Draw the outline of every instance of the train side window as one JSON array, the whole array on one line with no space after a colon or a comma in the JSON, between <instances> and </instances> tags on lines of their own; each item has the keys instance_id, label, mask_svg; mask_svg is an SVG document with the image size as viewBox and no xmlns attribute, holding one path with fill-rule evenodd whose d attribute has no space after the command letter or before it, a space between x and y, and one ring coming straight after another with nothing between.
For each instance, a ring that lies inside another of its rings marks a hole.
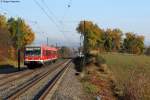
<instances>
[{"instance_id":1,"label":"train side window","mask_svg":"<svg viewBox=\"0 0 150 100\"><path fill-rule=\"evenodd\" d=\"M47 49L46 51L46 57L47 55Z\"/></svg>"},{"instance_id":2,"label":"train side window","mask_svg":"<svg viewBox=\"0 0 150 100\"><path fill-rule=\"evenodd\" d=\"M48 50L48 54L50 57L51 53L50 50Z\"/></svg>"},{"instance_id":3,"label":"train side window","mask_svg":"<svg viewBox=\"0 0 150 100\"><path fill-rule=\"evenodd\" d=\"M52 50L51 52L52 56L54 54Z\"/></svg>"},{"instance_id":4,"label":"train side window","mask_svg":"<svg viewBox=\"0 0 150 100\"><path fill-rule=\"evenodd\" d=\"M55 54L56 56L56 52L55 50Z\"/></svg>"},{"instance_id":5,"label":"train side window","mask_svg":"<svg viewBox=\"0 0 150 100\"><path fill-rule=\"evenodd\" d=\"M46 50L46 55L49 56L50 54L49 50Z\"/></svg>"},{"instance_id":6,"label":"train side window","mask_svg":"<svg viewBox=\"0 0 150 100\"><path fill-rule=\"evenodd\" d=\"M52 52L50 49L50 54L51 56Z\"/></svg>"}]
</instances>

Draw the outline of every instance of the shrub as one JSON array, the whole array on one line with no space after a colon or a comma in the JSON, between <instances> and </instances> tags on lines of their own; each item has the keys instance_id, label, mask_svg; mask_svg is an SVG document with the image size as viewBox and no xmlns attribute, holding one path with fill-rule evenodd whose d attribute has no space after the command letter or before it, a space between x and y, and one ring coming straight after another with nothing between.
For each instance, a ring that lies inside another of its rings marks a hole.
<instances>
[{"instance_id":1,"label":"shrub","mask_svg":"<svg viewBox=\"0 0 150 100\"><path fill-rule=\"evenodd\" d=\"M84 86L86 92L94 94L98 92L99 90L97 86L92 84L88 82L86 82L85 81Z\"/></svg>"},{"instance_id":2,"label":"shrub","mask_svg":"<svg viewBox=\"0 0 150 100\"><path fill-rule=\"evenodd\" d=\"M83 57L76 57L74 60L75 68L78 72L82 72L83 70Z\"/></svg>"},{"instance_id":3,"label":"shrub","mask_svg":"<svg viewBox=\"0 0 150 100\"><path fill-rule=\"evenodd\" d=\"M97 66L101 66L101 64L105 64L106 62L106 61L102 56L98 55L96 57L96 64Z\"/></svg>"},{"instance_id":4,"label":"shrub","mask_svg":"<svg viewBox=\"0 0 150 100\"><path fill-rule=\"evenodd\" d=\"M86 57L86 64L91 64L95 63L95 55L91 54L87 54Z\"/></svg>"}]
</instances>

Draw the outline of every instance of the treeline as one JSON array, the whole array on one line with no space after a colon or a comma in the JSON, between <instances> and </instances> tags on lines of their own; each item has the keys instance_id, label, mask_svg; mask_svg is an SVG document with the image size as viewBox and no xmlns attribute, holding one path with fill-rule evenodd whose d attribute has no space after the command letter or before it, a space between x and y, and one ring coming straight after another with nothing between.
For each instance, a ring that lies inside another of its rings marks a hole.
<instances>
[{"instance_id":1,"label":"treeline","mask_svg":"<svg viewBox=\"0 0 150 100\"><path fill-rule=\"evenodd\" d=\"M150 56L150 46L146 48L145 53L145 54Z\"/></svg>"},{"instance_id":2,"label":"treeline","mask_svg":"<svg viewBox=\"0 0 150 100\"><path fill-rule=\"evenodd\" d=\"M62 58L68 58L72 56L73 55L73 51L71 50L72 49L65 46L61 46L63 47L60 47L59 51L57 52L59 52L59 56Z\"/></svg>"},{"instance_id":3,"label":"treeline","mask_svg":"<svg viewBox=\"0 0 150 100\"><path fill-rule=\"evenodd\" d=\"M81 34L81 38L83 38L84 49L84 53L88 53L93 50L96 50L100 52L121 52L135 54L142 54L144 51L144 36L135 34L136 33L131 32L125 33L125 37L123 34L122 30L115 28L117 29L107 29L105 30L101 28L96 24L90 21L81 21L77 27L77 29L76 27L77 32Z\"/></svg>"},{"instance_id":4,"label":"treeline","mask_svg":"<svg viewBox=\"0 0 150 100\"><path fill-rule=\"evenodd\" d=\"M5 16L1 15L0 16L0 58L1 58L0 60L3 60L9 58L9 59L13 59L15 60L17 56L17 49L20 48L23 50L23 49L26 45L30 44L34 41L35 35L35 34L30 27L23 19L19 18L12 18L14 17L7 19Z\"/></svg>"}]
</instances>

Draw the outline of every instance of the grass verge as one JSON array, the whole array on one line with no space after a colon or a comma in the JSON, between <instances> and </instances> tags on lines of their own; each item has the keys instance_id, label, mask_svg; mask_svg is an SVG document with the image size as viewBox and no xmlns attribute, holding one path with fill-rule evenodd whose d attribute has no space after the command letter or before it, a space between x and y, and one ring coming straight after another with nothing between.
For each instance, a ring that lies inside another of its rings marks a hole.
<instances>
[{"instance_id":1,"label":"grass verge","mask_svg":"<svg viewBox=\"0 0 150 100\"><path fill-rule=\"evenodd\" d=\"M117 89L115 90L120 90L120 92L117 91L119 95L125 99L132 100L150 100L150 84L149 86L150 80L150 58L149 56L141 55L132 55L128 54L110 53L104 53L106 54L101 54L106 60L107 64L112 72L116 79Z\"/></svg>"}]
</instances>

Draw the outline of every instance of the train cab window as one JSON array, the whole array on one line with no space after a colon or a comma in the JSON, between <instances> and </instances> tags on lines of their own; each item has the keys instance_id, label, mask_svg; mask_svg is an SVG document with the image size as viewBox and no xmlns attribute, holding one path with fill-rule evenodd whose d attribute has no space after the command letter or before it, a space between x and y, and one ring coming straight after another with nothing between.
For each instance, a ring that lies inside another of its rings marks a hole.
<instances>
[{"instance_id":1,"label":"train cab window","mask_svg":"<svg viewBox=\"0 0 150 100\"><path fill-rule=\"evenodd\" d=\"M37 56L35 55L40 56L41 54L41 49L39 48L26 48L25 53L25 55L30 56Z\"/></svg>"},{"instance_id":2,"label":"train cab window","mask_svg":"<svg viewBox=\"0 0 150 100\"><path fill-rule=\"evenodd\" d=\"M56 51L54 51L54 54L56 54Z\"/></svg>"},{"instance_id":3,"label":"train cab window","mask_svg":"<svg viewBox=\"0 0 150 100\"><path fill-rule=\"evenodd\" d=\"M46 57L48 54L48 50L44 51L46 52Z\"/></svg>"}]
</instances>

